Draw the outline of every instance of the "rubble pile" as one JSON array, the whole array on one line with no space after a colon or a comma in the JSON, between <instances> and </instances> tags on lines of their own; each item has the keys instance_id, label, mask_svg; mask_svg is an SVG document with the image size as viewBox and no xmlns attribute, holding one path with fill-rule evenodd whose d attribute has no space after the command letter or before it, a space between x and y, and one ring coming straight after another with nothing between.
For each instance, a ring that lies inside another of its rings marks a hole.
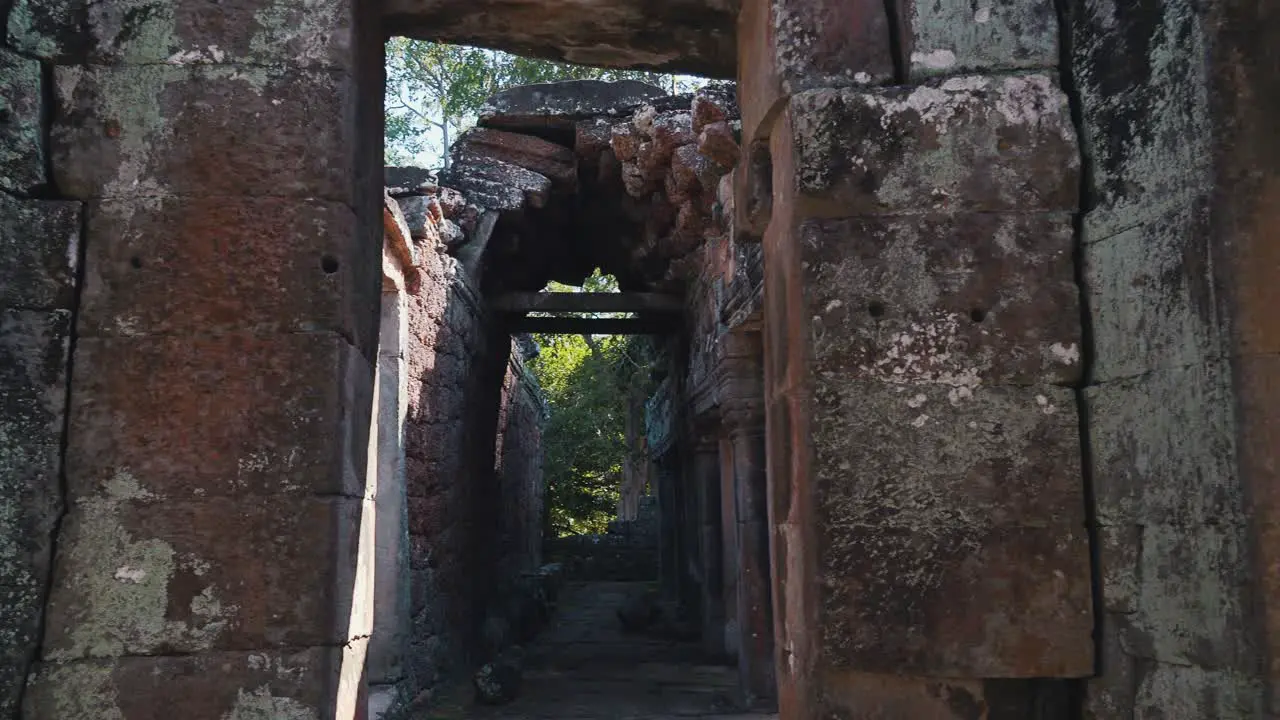
<instances>
[{"instance_id":1,"label":"rubble pile","mask_svg":"<svg viewBox=\"0 0 1280 720\"><path fill-rule=\"evenodd\" d=\"M717 190L738 159L740 125L733 85L710 85L689 95L669 95L658 88L638 82L570 81L512 88L488 100L476 128L464 133L452 147L452 164L437 180L414 168L387 168L387 192L398 201L415 240L438 243L463 265L486 293L541 290L549 280L578 284L597 267L617 277L622 290L675 292L696 274L696 251L707 238L724 232L716 206Z\"/></svg>"}]
</instances>

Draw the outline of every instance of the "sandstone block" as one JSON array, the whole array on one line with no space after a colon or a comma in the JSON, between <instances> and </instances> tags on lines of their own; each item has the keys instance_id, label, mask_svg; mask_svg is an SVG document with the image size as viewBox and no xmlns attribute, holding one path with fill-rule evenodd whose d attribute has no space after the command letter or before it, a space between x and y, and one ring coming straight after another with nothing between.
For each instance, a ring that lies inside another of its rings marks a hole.
<instances>
[{"instance_id":1,"label":"sandstone block","mask_svg":"<svg viewBox=\"0 0 1280 720\"><path fill-rule=\"evenodd\" d=\"M465 154L506 162L549 178L558 188L571 189L577 186L577 157L573 149L534 136L484 128L474 128L466 133L459 141L459 145L465 148Z\"/></svg>"},{"instance_id":2,"label":"sandstone block","mask_svg":"<svg viewBox=\"0 0 1280 720\"><path fill-rule=\"evenodd\" d=\"M1222 362L1156 371L1149 374L1089 387L1086 392L1098 520L1105 525L1145 525L1151 523L1241 525L1244 521L1244 500L1235 477L1236 447L1235 422L1228 368Z\"/></svg>"},{"instance_id":3,"label":"sandstone block","mask_svg":"<svg viewBox=\"0 0 1280 720\"><path fill-rule=\"evenodd\" d=\"M1073 42L1071 64L1082 107L1082 140L1090 150L1091 211L1084 217L1083 230L1086 241L1102 240L1141 224L1169 224L1168 213L1175 208L1204 208L1213 185L1215 148L1209 89L1222 81L1209 77L1214 64L1207 61L1209 27L1196 5L1184 1L1163 6L1159 12L1129 14L1125 0L1090 0L1071 14Z\"/></svg>"},{"instance_id":4,"label":"sandstone block","mask_svg":"<svg viewBox=\"0 0 1280 720\"><path fill-rule=\"evenodd\" d=\"M1247 620L1251 611L1247 594L1251 573L1245 528L1231 525L1204 525L1192 526L1158 523L1142 528L1139 563L1138 610L1130 619L1132 628L1125 638L1134 655L1167 663L1248 671L1253 667L1251 657L1257 639Z\"/></svg>"},{"instance_id":5,"label":"sandstone block","mask_svg":"<svg viewBox=\"0 0 1280 720\"><path fill-rule=\"evenodd\" d=\"M65 308L72 306L80 251L81 207L80 203L53 201L22 201L0 193L0 256L6 260L0 267L0 307L6 306L28 308Z\"/></svg>"},{"instance_id":6,"label":"sandstone block","mask_svg":"<svg viewBox=\"0 0 1280 720\"><path fill-rule=\"evenodd\" d=\"M88 245L85 289L82 297L81 334L88 336L133 336L143 334L186 334L241 330L260 332L334 332L355 338L365 350L375 341L380 266L372 265L360 246L355 215L347 205L325 201L234 197L177 197L103 200L89 205L88 229L95 241Z\"/></svg>"},{"instance_id":7,"label":"sandstone block","mask_svg":"<svg viewBox=\"0 0 1280 720\"><path fill-rule=\"evenodd\" d=\"M611 132L610 145L617 159L625 164L634 160L639 150L642 137L632 123L622 123L612 127Z\"/></svg>"},{"instance_id":8,"label":"sandstone block","mask_svg":"<svg viewBox=\"0 0 1280 720\"><path fill-rule=\"evenodd\" d=\"M591 162L597 159L599 154L610 146L613 125L607 120L600 118L592 118L575 123L574 151L578 157L585 161Z\"/></svg>"},{"instance_id":9,"label":"sandstone block","mask_svg":"<svg viewBox=\"0 0 1280 720\"><path fill-rule=\"evenodd\" d=\"M44 93L40 63L0 48L0 190L15 192L27 192L47 182L45 167L46 151L42 115L44 111Z\"/></svg>"},{"instance_id":10,"label":"sandstone block","mask_svg":"<svg viewBox=\"0 0 1280 720\"><path fill-rule=\"evenodd\" d=\"M1250 671L1187 666L1160 663L1153 664L1139 680L1132 717L1158 717L1162 714L1168 717L1207 718L1250 718L1265 717L1264 691L1257 677Z\"/></svg>"},{"instance_id":11,"label":"sandstone block","mask_svg":"<svg viewBox=\"0 0 1280 720\"><path fill-rule=\"evenodd\" d=\"M1055 69L1059 63L1057 14L1053 2L996 3L972 3L953 0L909 0L902 8L907 27L904 50L909 56L912 79L998 70Z\"/></svg>"},{"instance_id":12,"label":"sandstone block","mask_svg":"<svg viewBox=\"0 0 1280 720\"><path fill-rule=\"evenodd\" d=\"M485 156L467 153L464 146L459 146L459 151L455 155L449 168L441 173L441 182L471 195L473 192L478 194L469 198L491 209L519 209L512 201L517 191L520 195L520 204L526 203L531 207L537 208L544 207L547 202L552 183L547 177L509 162ZM502 197L503 207L495 207L480 200L480 196L492 192L495 197Z\"/></svg>"},{"instance_id":13,"label":"sandstone block","mask_svg":"<svg viewBox=\"0 0 1280 720\"><path fill-rule=\"evenodd\" d=\"M388 192L394 197L425 192L430 193L437 190L433 173L428 169L413 167L395 167L389 166L384 168L384 184Z\"/></svg>"},{"instance_id":14,"label":"sandstone block","mask_svg":"<svg viewBox=\"0 0 1280 720\"><path fill-rule=\"evenodd\" d=\"M148 65L116 67L58 67L55 73L57 107L52 135L54 171L60 190L73 197L151 196L171 194L238 195L313 198L350 203L357 196L355 98L351 76L344 72L253 66Z\"/></svg>"},{"instance_id":15,"label":"sandstone block","mask_svg":"<svg viewBox=\"0 0 1280 720\"><path fill-rule=\"evenodd\" d=\"M713 98L705 94L700 93L695 95L691 105L692 127L694 133L700 133L704 127L712 123L723 122L727 120L727 113L725 108Z\"/></svg>"},{"instance_id":16,"label":"sandstone block","mask_svg":"<svg viewBox=\"0 0 1280 720\"><path fill-rule=\"evenodd\" d=\"M918 382L947 384L957 392L986 383L1069 384L1080 379L1082 351L1078 291L1074 281L1072 224L1067 214L1002 215L964 214L864 218L805 222L799 231L803 250L805 301L810 320L815 372L900 384Z\"/></svg>"},{"instance_id":17,"label":"sandstone block","mask_svg":"<svg viewBox=\"0 0 1280 720\"><path fill-rule=\"evenodd\" d=\"M761 126L764 120L772 117L776 106L788 96L812 88L878 84L893 80L894 72L889 18L882 3L841 0L744 0L739 16L738 71L738 93L741 103L744 143L768 138L773 128Z\"/></svg>"},{"instance_id":18,"label":"sandstone block","mask_svg":"<svg viewBox=\"0 0 1280 720\"><path fill-rule=\"evenodd\" d=\"M431 196L414 195L399 198L396 202L403 213L406 226L412 238L417 239L426 239L431 237L435 222L432 218L431 208L433 204L438 209L438 202Z\"/></svg>"},{"instance_id":19,"label":"sandstone block","mask_svg":"<svg viewBox=\"0 0 1280 720\"><path fill-rule=\"evenodd\" d=\"M823 662L836 667L889 674L916 673L929 676L1003 678L1034 677L1085 677L1093 674L1092 619L1088 551L1084 528L1080 525L1000 526L971 524L913 528L858 525L824 533L820 621Z\"/></svg>"},{"instance_id":20,"label":"sandstone block","mask_svg":"<svg viewBox=\"0 0 1280 720\"><path fill-rule=\"evenodd\" d=\"M1128 720L1133 717L1137 671L1134 658L1125 650L1123 638L1127 624L1126 614L1120 613L1106 613L1103 618L1102 631L1101 676L1087 681L1083 707L1085 720Z\"/></svg>"},{"instance_id":21,"label":"sandstone block","mask_svg":"<svg viewBox=\"0 0 1280 720\"><path fill-rule=\"evenodd\" d=\"M671 163L671 175L679 192L686 194L699 194L703 187L701 179L707 172L709 161L698 152L697 146L691 144L678 147L673 153Z\"/></svg>"},{"instance_id":22,"label":"sandstone block","mask_svg":"<svg viewBox=\"0 0 1280 720\"><path fill-rule=\"evenodd\" d=\"M829 202L834 210L847 215L913 212L929 209L950 211L1077 210L1080 160L1066 97L1047 74L1003 77L960 77L925 86L887 88L865 91L847 89L810 91L791 98L790 113L795 151L796 191L803 197Z\"/></svg>"},{"instance_id":23,"label":"sandstone block","mask_svg":"<svg viewBox=\"0 0 1280 720\"><path fill-rule=\"evenodd\" d=\"M53 536L61 509L60 471L71 314L67 311L0 310L0 713L15 713L29 665L39 647L45 596L52 564Z\"/></svg>"},{"instance_id":24,"label":"sandstone block","mask_svg":"<svg viewBox=\"0 0 1280 720\"><path fill-rule=\"evenodd\" d=\"M244 334L118 338L82 338L78 343L71 412L71 442L67 458L68 491L73 498L94 497L125 477L151 494L169 499L322 494L362 495L364 489L366 438L371 404L373 371L368 362L339 335L301 333L263 336Z\"/></svg>"},{"instance_id":25,"label":"sandstone block","mask_svg":"<svg viewBox=\"0 0 1280 720\"><path fill-rule=\"evenodd\" d=\"M211 498L193 501L167 501L136 479L123 474L97 494L76 500L63 524L43 650L45 659L56 660L244 648L269 648L346 644L351 612L361 500L337 498L263 498L249 504L233 498Z\"/></svg>"},{"instance_id":26,"label":"sandstone block","mask_svg":"<svg viewBox=\"0 0 1280 720\"><path fill-rule=\"evenodd\" d=\"M1206 215L1193 206L1173 210L1159 220L1130 228L1104 240L1083 245L1085 282L1096 349L1093 375L1098 382L1144 374L1153 370L1199 364L1220 354L1221 325L1211 270L1211 233Z\"/></svg>"},{"instance_id":27,"label":"sandstone block","mask_svg":"<svg viewBox=\"0 0 1280 720\"><path fill-rule=\"evenodd\" d=\"M32 678L23 716L36 720L158 720L178 707L189 718L310 718L333 717L342 653L341 648L312 648L283 650L211 652L188 656L134 657L44 664Z\"/></svg>"},{"instance_id":28,"label":"sandstone block","mask_svg":"<svg viewBox=\"0 0 1280 720\"><path fill-rule=\"evenodd\" d=\"M355 3L345 0L318 3L305 0L226 0L216 3L170 1L159 5L140 0L97 3L86 0L16 0L8 25L8 34L15 47L37 56L70 63L89 61L94 64L207 64L240 63L248 65L286 64L290 66L341 69L353 65L353 22L356 11Z\"/></svg>"},{"instance_id":29,"label":"sandstone block","mask_svg":"<svg viewBox=\"0 0 1280 720\"><path fill-rule=\"evenodd\" d=\"M955 393L956 388L943 384L898 385L852 381L821 375L815 380L813 426L818 499L832 528L866 525L924 528L957 525L1058 525L1082 528L1085 522L1077 418L1072 391L1050 386L1026 387L974 387L971 394Z\"/></svg>"},{"instance_id":30,"label":"sandstone block","mask_svg":"<svg viewBox=\"0 0 1280 720\"><path fill-rule=\"evenodd\" d=\"M699 152L723 168L731 168L736 165L740 154L740 149L727 123L723 122L715 122L703 127L698 137L697 146Z\"/></svg>"},{"instance_id":31,"label":"sandstone block","mask_svg":"<svg viewBox=\"0 0 1280 720\"><path fill-rule=\"evenodd\" d=\"M479 112L478 126L518 131L523 130L554 129L573 130L576 121L593 116L619 112L638 107L650 100L665 96L666 92L660 88L637 81L628 80L613 82L594 80L573 80L521 86L507 89L489 98Z\"/></svg>"}]
</instances>

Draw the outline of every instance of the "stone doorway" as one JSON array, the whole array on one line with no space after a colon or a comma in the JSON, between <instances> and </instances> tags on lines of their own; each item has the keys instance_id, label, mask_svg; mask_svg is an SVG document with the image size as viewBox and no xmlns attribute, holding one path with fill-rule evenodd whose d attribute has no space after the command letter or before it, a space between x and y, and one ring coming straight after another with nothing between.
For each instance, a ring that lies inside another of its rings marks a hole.
<instances>
[{"instance_id":1,"label":"stone doorway","mask_svg":"<svg viewBox=\"0 0 1280 720\"><path fill-rule=\"evenodd\" d=\"M386 16L423 34L603 63L737 73L743 155L732 174L731 240L760 242L768 552L781 717L1267 717L1280 711L1276 698L1274 435L1273 208L1280 157L1274 140L1277 13L1259 0L1143 5L1104 1L990 5L839 0L614 3L555 15L537 3L403 1ZM344 1L83 3L4 2L3 247L0 330L4 504L0 710L27 718L353 718L361 707L373 585L368 550L376 544L367 478L381 292L380 44L387 28L367 4Z\"/></svg>"}]
</instances>

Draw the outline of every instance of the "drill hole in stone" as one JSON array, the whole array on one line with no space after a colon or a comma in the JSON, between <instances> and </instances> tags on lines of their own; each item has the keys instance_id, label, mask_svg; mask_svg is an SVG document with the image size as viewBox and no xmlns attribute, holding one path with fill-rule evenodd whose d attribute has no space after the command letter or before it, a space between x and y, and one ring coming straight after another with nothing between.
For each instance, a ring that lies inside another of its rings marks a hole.
<instances>
[{"instance_id":1,"label":"drill hole in stone","mask_svg":"<svg viewBox=\"0 0 1280 720\"><path fill-rule=\"evenodd\" d=\"M885 306L879 302L873 302L868 305L868 311L871 317L879 319L884 316L886 311Z\"/></svg>"},{"instance_id":2,"label":"drill hole in stone","mask_svg":"<svg viewBox=\"0 0 1280 720\"><path fill-rule=\"evenodd\" d=\"M142 269L144 264L141 258L137 256L132 256L129 261L130 266L134 269Z\"/></svg>"},{"instance_id":3,"label":"drill hole in stone","mask_svg":"<svg viewBox=\"0 0 1280 720\"><path fill-rule=\"evenodd\" d=\"M323 271L327 274L333 274L337 272L339 268L339 262L337 258L331 255L324 255L321 260L321 266Z\"/></svg>"},{"instance_id":4,"label":"drill hole in stone","mask_svg":"<svg viewBox=\"0 0 1280 720\"><path fill-rule=\"evenodd\" d=\"M980 308L971 309L970 316L971 320L975 323L982 323L986 319L987 313L986 311Z\"/></svg>"}]
</instances>

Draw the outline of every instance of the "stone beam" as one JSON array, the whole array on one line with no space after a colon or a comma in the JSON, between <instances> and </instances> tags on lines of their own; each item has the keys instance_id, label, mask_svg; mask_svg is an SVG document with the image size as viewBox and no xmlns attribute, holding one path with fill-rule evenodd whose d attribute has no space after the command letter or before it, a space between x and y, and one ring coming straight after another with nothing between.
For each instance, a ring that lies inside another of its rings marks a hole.
<instances>
[{"instance_id":1,"label":"stone beam","mask_svg":"<svg viewBox=\"0 0 1280 720\"><path fill-rule=\"evenodd\" d=\"M673 334L679 330L680 324L672 319L647 317L635 318L604 318L527 316L509 318L506 323L506 329L513 333L533 332L559 334L592 334L597 335L620 334L653 334L658 335Z\"/></svg>"},{"instance_id":2,"label":"stone beam","mask_svg":"<svg viewBox=\"0 0 1280 720\"><path fill-rule=\"evenodd\" d=\"M384 26L388 33L422 39L481 46L526 55L586 65L690 73L716 78L733 78L736 71L736 0L569 0L552 4L527 0L390 0L386 3Z\"/></svg>"},{"instance_id":3,"label":"stone beam","mask_svg":"<svg viewBox=\"0 0 1280 720\"><path fill-rule=\"evenodd\" d=\"M491 307L498 312L524 313L529 312L646 312L679 313L683 308L682 302L678 296L655 293L589 293L547 292L543 293L511 293L494 298L490 303Z\"/></svg>"}]
</instances>

